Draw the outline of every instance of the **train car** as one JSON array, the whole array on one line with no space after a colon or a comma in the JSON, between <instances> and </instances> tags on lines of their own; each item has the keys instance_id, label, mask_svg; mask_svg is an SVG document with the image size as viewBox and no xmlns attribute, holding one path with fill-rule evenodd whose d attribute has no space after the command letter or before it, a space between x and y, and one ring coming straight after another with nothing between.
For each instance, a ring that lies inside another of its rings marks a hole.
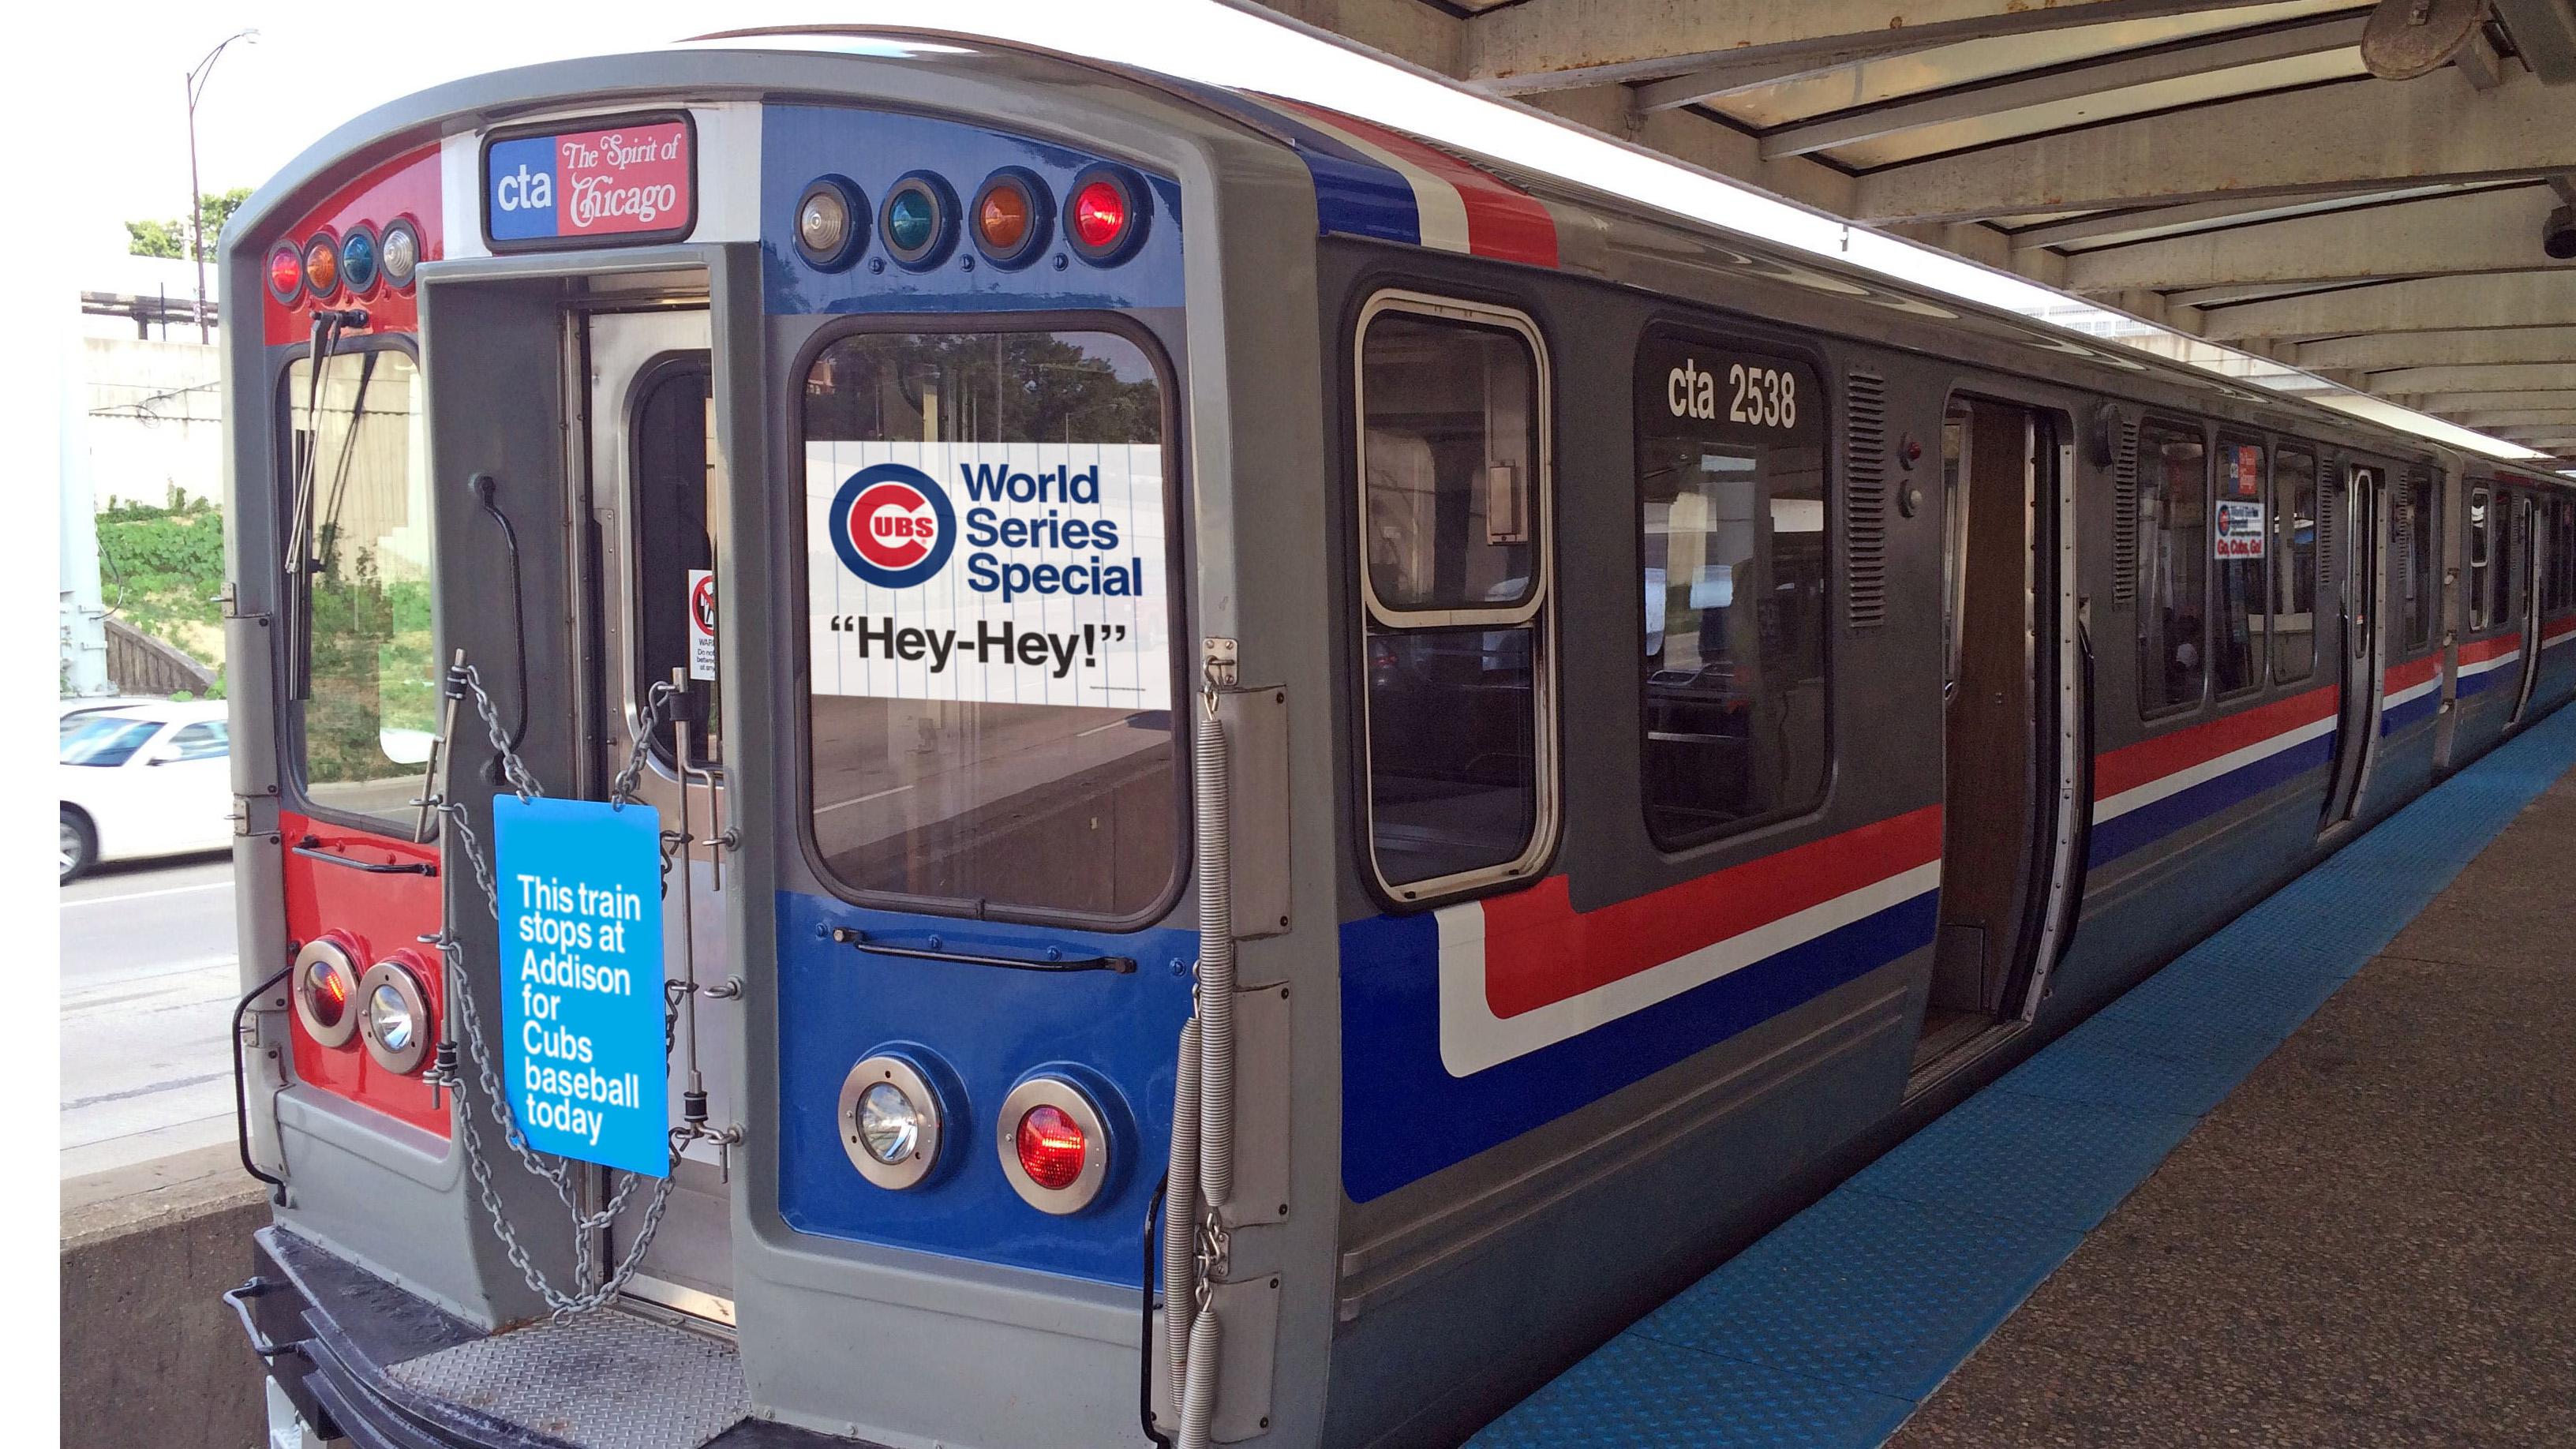
<instances>
[{"instance_id":1,"label":"train car","mask_svg":"<svg viewBox=\"0 0 2576 1449\"><path fill-rule=\"evenodd\" d=\"M302 155L226 228L229 605L240 922L243 1158L276 1199L233 1302L267 1367L275 1441L415 1447L1452 1443L1721 1258L2576 687L2576 512L2563 482L1319 108L951 34L818 30L737 35L460 81L361 116Z\"/></svg>"}]
</instances>

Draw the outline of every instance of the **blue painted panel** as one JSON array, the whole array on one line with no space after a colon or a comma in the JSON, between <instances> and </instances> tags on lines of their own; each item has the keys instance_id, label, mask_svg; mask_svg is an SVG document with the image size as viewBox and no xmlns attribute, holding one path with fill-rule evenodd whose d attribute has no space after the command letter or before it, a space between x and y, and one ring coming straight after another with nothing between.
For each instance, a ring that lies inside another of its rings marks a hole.
<instances>
[{"instance_id":1,"label":"blue painted panel","mask_svg":"<svg viewBox=\"0 0 2576 1449\"><path fill-rule=\"evenodd\" d=\"M935 1252L1131 1286L1137 1279L1140 1226L1167 1150L1178 1033L1188 1011L1196 932L1167 929L1107 934L865 910L804 893L780 892L777 902L781 1106L780 1213L799 1232ZM1041 1213L1018 1198L999 1166L996 1113L1006 1092L1032 1069L1054 1062L1088 1068L1112 1088L1113 1178L1091 1208L1064 1218ZM903 1192L877 1188L856 1173L841 1145L836 1106L844 1076L862 1057L887 1044L910 1044L943 1062L964 1089L952 1108L941 1164L932 1182ZM1069 954L1113 953L1137 958L1137 972L1044 973L873 955L828 939L835 925L917 942L934 933L951 949L1029 956L1057 946Z\"/></svg>"},{"instance_id":2,"label":"blue painted panel","mask_svg":"<svg viewBox=\"0 0 2576 1449\"><path fill-rule=\"evenodd\" d=\"M1057 212L1080 172L1110 158L959 121L844 107L770 105L763 111L761 224L765 308L773 315L799 314L1037 310L1121 310L1179 307L1183 296L1180 188L1165 177L1146 176L1153 203L1144 244L1129 260L1103 268L1070 256L1061 236L1033 263L1011 271L993 267L963 238L948 259L920 274L892 264L873 229L863 252L843 271L823 272L806 263L794 244L795 208L807 185L827 173L854 182L866 198L871 224L893 182L911 171L926 170L945 178L967 211L984 179L1006 166L1026 168L1046 184Z\"/></svg>"},{"instance_id":3,"label":"blue painted panel","mask_svg":"<svg viewBox=\"0 0 2576 1449\"><path fill-rule=\"evenodd\" d=\"M1342 929L1344 1188L1353 1201L1366 1202L1531 1130L1909 954L1932 942L1937 894L1927 893L1573 1038L1462 1078L1449 1076L1438 1051L1437 928L1430 914L1346 922Z\"/></svg>"},{"instance_id":4,"label":"blue painted panel","mask_svg":"<svg viewBox=\"0 0 2576 1449\"><path fill-rule=\"evenodd\" d=\"M2315 770L2324 769L2333 759L2335 732L2331 731L2093 826L2088 864L2098 867Z\"/></svg>"}]
</instances>

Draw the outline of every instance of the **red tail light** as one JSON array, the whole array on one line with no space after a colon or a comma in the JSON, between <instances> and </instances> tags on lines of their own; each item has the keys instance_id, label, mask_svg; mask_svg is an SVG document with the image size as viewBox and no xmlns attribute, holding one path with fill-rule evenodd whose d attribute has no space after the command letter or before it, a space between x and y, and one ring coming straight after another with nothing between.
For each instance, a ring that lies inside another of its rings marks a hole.
<instances>
[{"instance_id":1,"label":"red tail light","mask_svg":"<svg viewBox=\"0 0 2576 1449\"><path fill-rule=\"evenodd\" d=\"M280 302L292 304L301 293L304 281L301 251L292 242L282 242L270 252L267 265L268 284L273 296Z\"/></svg>"},{"instance_id":2,"label":"red tail light","mask_svg":"<svg viewBox=\"0 0 2576 1449\"><path fill-rule=\"evenodd\" d=\"M1127 198L1122 188L1105 178L1095 180L1084 186L1076 196L1073 217L1075 233L1087 250L1104 253L1114 250L1127 228L1130 216Z\"/></svg>"},{"instance_id":3,"label":"red tail light","mask_svg":"<svg viewBox=\"0 0 2576 1449\"><path fill-rule=\"evenodd\" d=\"M1089 1147L1084 1132L1071 1116L1055 1106L1041 1104L1022 1116L1016 1130L1016 1145L1020 1163L1032 1181L1050 1191L1061 1191L1072 1186L1080 1178Z\"/></svg>"}]
</instances>

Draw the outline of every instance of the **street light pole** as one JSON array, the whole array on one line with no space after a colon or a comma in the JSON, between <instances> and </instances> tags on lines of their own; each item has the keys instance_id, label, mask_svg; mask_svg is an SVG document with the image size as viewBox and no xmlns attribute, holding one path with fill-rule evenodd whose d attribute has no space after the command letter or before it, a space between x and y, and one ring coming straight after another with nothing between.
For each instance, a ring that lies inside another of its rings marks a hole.
<instances>
[{"instance_id":1,"label":"street light pole","mask_svg":"<svg viewBox=\"0 0 2576 1449\"><path fill-rule=\"evenodd\" d=\"M198 103L212 68L222 52L235 40L256 39L256 29L245 29L223 39L186 74L187 117L191 190L191 202L187 213L196 278L196 311L201 343L211 342L207 305L203 226L202 193L199 178L194 118Z\"/></svg>"}]
</instances>

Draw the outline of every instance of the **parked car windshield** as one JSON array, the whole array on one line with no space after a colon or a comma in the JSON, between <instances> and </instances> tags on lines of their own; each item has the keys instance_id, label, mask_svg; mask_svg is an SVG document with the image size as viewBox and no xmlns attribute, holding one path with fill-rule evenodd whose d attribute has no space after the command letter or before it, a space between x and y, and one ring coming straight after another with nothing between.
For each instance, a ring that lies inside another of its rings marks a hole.
<instances>
[{"instance_id":1,"label":"parked car windshield","mask_svg":"<svg viewBox=\"0 0 2576 1449\"><path fill-rule=\"evenodd\" d=\"M160 721L123 718L100 718L78 722L78 728L66 732L60 744L60 761L65 764L110 767L125 764L161 727Z\"/></svg>"}]
</instances>

